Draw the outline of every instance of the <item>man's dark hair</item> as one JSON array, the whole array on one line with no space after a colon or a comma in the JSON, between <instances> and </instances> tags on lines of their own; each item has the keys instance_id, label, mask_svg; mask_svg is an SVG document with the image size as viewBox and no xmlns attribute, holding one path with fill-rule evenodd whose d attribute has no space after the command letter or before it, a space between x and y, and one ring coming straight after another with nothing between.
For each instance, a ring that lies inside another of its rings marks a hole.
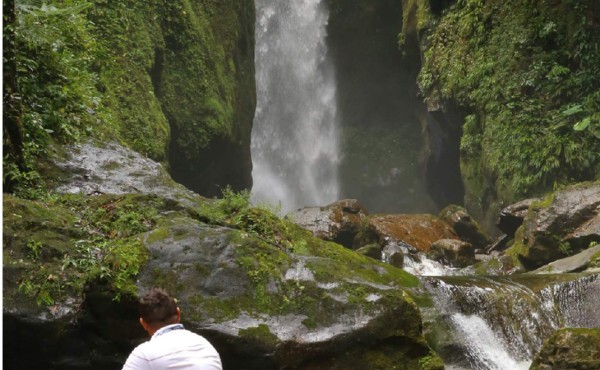
<instances>
[{"instance_id":1,"label":"man's dark hair","mask_svg":"<svg viewBox=\"0 0 600 370\"><path fill-rule=\"evenodd\" d=\"M166 323L176 317L177 313L177 305L174 298L169 295L166 291L160 288L152 288L139 299L139 308L140 314L144 321L149 324L157 324Z\"/></svg>"}]
</instances>

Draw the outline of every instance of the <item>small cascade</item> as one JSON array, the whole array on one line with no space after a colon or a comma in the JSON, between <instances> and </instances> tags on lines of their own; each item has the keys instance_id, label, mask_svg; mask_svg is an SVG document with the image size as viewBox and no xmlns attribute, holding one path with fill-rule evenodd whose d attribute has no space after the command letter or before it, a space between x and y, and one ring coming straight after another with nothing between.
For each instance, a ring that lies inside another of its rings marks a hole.
<instances>
[{"instance_id":1,"label":"small cascade","mask_svg":"<svg viewBox=\"0 0 600 370\"><path fill-rule=\"evenodd\" d=\"M328 204L338 199L339 187L338 183L339 145L336 113L336 90L333 69L329 62L325 42L328 11L323 0L281 1L257 0L256 41L255 63L256 67L257 105L252 136L253 180L252 199L253 203L267 203L281 206L283 212L307 206Z\"/></svg>"},{"instance_id":2,"label":"small cascade","mask_svg":"<svg viewBox=\"0 0 600 370\"><path fill-rule=\"evenodd\" d=\"M401 241L387 239L385 247L382 250L382 262L390 263L394 255L398 254L403 256L403 270L417 276L440 276L459 275L464 273L459 269L450 267L428 258L424 253L420 252L410 245Z\"/></svg>"},{"instance_id":3,"label":"small cascade","mask_svg":"<svg viewBox=\"0 0 600 370\"><path fill-rule=\"evenodd\" d=\"M592 328L600 328L600 274L594 274L563 283L557 283L545 288L540 291L546 305L555 307L560 312L562 321L560 326L569 327Z\"/></svg>"},{"instance_id":4,"label":"small cascade","mask_svg":"<svg viewBox=\"0 0 600 370\"><path fill-rule=\"evenodd\" d=\"M598 274L581 276L564 274L557 276L522 275L512 277L488 277L463 276L421 277L434 301L434 307L423 310L427 328L426 335L430 343L449 365L448 369L504 370L527 369L546 338L560 327L600 327L600 317L597 307L600 290L600 278Z\"/></svg>"},{"instance_id":5,"label":"small cascade","mask_svg":"<svg viewBox=\"0 0 600 370\"><path fill-rule=\"evenodd\" d=\"M508 344L499 337L495 333L485 320L476 315L467 315L456 313L451 316L452 323L456 331L457 337L466 344L466 348L469 362L475 369L502 369L511 370L528 369L531 361L520 361L513 358L507 350ZM459 367L452 366L449 368L459 369Z\"/></svg>"}]
</instances>

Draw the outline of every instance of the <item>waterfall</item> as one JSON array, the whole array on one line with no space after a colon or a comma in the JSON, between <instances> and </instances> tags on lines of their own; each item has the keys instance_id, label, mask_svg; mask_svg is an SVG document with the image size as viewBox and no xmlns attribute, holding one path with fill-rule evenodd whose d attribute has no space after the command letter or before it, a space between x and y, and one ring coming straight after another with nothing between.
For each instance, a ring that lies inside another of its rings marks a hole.
<instances>
[{"instance_id":1,"label":"waterfall","mask_svg":"<svg viewBox=\"0 0 600 370\"><path fill-rule=\"evenodd\" d=\"M339 160L338 137L336 118L336 92L333 69L327 58L327 49L325 42L328 11L322 0L302 0L286 1L256 0L257 17L255 29L256 43L255 55L257 94L257 105L252 136L251 152L253 160L253 186L251 198L254 203L267 203L280 206L286 212L303 206L327 204L338 199L338 180L337 169Z\"/></svg>"},{"instance_id":2,"label":"waterfall","mask_svg":"<svg viewBox=\"0 0 600 370\"><path fill-rule=\"evenodd\" d=\"M424 316L429 328L426 334L431 344L449 365L448 369L508 370L528 369L534 356L540 349L544 341L555 330L562 327L600 327L600 314L596 308L600 290L600 275L569 275L543 276L526 274L516 277L497 277L454 276L422 278L435 303L435 307L424 310Z\"/></svg>"}]
</instances>

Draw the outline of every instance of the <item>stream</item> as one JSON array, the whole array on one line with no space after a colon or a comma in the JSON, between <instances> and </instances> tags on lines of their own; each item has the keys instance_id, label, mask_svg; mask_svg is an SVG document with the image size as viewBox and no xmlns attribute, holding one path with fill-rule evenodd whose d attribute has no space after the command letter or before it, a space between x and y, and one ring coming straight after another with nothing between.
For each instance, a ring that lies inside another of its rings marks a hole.
<instances>
[{"instance_id":1,"label":"stream","mask_svg":"<svg viewBox=\"0 0 600 370\"><path fill-rule=\"evenodd\" d=\"M578 327L589 328L600 327L600 313L597 308L600 295L600 274L554 274L550 275L524 274L505 276L486 276L460 275L460 270L446 269L447 276L419 276L432 298L432 305L422 308L425 325L425 334L428 341L444 360L447 369L484 370L514 370L527 369L545 341L555 330L565 327ZM431 269L432 262L424 262ZM438 273L444 270L436 266Z\"/></svg>"}]
</instances>

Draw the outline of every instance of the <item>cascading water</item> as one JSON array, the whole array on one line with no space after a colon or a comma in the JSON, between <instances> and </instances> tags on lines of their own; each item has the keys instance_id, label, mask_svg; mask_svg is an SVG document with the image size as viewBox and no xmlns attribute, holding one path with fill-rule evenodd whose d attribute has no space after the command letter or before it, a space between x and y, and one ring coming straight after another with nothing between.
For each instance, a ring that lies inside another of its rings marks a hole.
<instances>
[{"instance_id":1,"label":"cascading water","mask_svg":"<svg viewBox=\"0 0 600 370\"><path fill-rule=\"evenodd\" d=\"M528 369L534 356L540 349L545 339L555 330L561 327L600 327L600 314L597 309L597 301L600 294L600 275L567 275L545 276L525 274L513 277L484 277L466 276L422 277L436 304L433 308L423 310L429 329L428 335L432 344L449 365L446 369L509 370Z\"/></svg>"},{"instance_id":2,"label":"cascading water","mask_svg":"<svg viewBox=\"0 0 600 370\"><path fill-rule=\"evenodd\" d=\"M256 43L255 57L257 92L257 105L252 136L253 180L252 199L254 203L279 204L284 212L303 206L328 204L338 198L338 136L336 120L336 91L333 70L328 60L325 40L328 11L322 0L303 0L285 1L257 0Z\"/></svg>"}]
</instances>

